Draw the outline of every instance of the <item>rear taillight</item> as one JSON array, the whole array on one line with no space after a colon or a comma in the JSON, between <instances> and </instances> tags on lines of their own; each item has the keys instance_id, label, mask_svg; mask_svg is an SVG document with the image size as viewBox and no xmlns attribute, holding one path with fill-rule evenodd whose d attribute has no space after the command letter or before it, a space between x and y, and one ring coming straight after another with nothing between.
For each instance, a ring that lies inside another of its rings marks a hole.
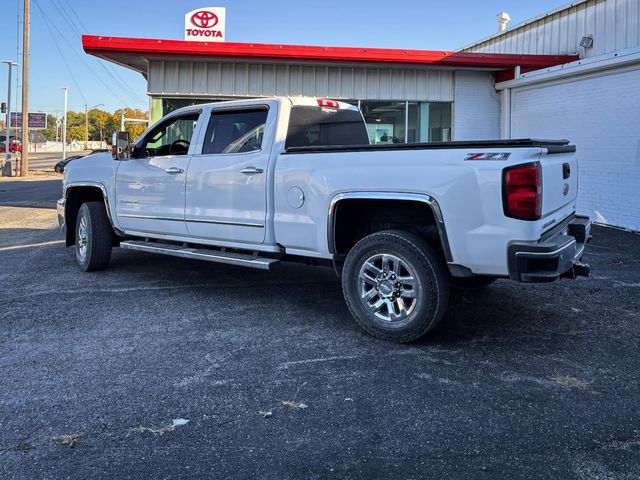
<instances>
[{"instance_id":1,"label":"rear taillight","mask_svg":"<svg viewBox=\"0 0 640 480\"><path fill-rule=\"evenodd\" d=\"M319 106L321 107L325 107L330 108L339 109L339 102L334 100L324 99L318 99L317 101Z\"/></svg>"},{"instance_id":2,"label":"rear taillight","mask_svg":"<svg viewBox=\"0 0 640 480\"><path fill-rule=\"evenodd\" d=\"M503 199L504 213L508 217L525 220L537 220L541 218L542 204L542 185L541 166L539 162L507 168L503 170Z\"/></svg>"}]
</instances>

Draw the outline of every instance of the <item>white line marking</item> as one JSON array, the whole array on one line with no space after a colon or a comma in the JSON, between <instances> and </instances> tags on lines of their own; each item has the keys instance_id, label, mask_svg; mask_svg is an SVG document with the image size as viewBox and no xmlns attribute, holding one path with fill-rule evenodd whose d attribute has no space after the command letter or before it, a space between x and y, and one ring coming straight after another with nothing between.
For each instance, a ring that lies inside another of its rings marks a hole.
<instances>
[{"instance_id":1,"label":"white line marking","mask_svg":"<svg viewBox=\"0 0 640 480\"><path fill-rule=\"evenodd\" d=\"M19 245L8 246L4 247L0 247L0 251L5 251L21 249L28 248L33 248L53 245L62 244L66 242L63 240L55 240L57 241L52 241L33 244Z\"/></svg>"}]
</instances>

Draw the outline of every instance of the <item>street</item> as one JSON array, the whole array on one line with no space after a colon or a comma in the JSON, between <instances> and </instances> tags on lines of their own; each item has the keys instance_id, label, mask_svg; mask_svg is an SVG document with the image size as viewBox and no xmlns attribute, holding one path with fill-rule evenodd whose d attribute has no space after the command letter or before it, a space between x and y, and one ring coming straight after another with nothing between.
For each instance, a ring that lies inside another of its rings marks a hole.
<instances>
[{"instance_id":1,"label":"street","mask_svg":"<svg viewBox=\"0 0 640 480\"><path fill-rule=\"evenodd\" d=\"M0 181L0 363L3 378L0 396L0 478L263 478L276 479L465 478L640 479L640 294L640 238L637 234L596 226L585 259L592 267L592 278L531 285L500 280L482 292L455 294L443 323L429 337L406 346L379 341L364 334L351 318L343 300L339 281L332 269L289 265L267 272L114 249L109 270L87 274L80 272L57 227L55 202L62 192L60 178Z\"/></svg>"},{"instance_id":2,"label":"street","mask_svg":"<svg viewBox=\"0 0 640 480\"><path fill-rule=\"evenodd\" d=\"M29 171L40 170L48 170L52 171L56 163L62 159L62 152L47 152L43 153L29 153ZM77 154L75 152L72 154L67 154L67 156L73 155Z\"/></svg>"},{"instance_id":3,"label":"street","mask_svg":"<svg viewBox=\"0 0 640 480\"><path fill-rule=\"evenodd\" d=\"M55 164L59 162L62 158L62 152L37 152L29 154L29 171L33 172L36 171L53 171ZM86 151L83 150L79 151L67 152L67 157L78 155L87 155L92 152L88 150Z\"/></svg>"}]
</instances>

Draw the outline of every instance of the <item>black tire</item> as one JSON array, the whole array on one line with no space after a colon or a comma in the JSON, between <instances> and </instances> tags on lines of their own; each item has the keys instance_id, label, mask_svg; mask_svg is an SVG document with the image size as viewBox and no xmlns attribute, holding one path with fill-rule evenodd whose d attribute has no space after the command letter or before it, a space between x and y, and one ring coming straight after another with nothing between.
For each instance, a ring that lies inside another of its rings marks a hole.
<instances>
[{"instance_id":1,"label":"black tire","mask_svg":"<svg viewBox=\"0 0 640 480\"><path fill-rule=\"evenodd\" d=\"M420 237L404 231L389 230L371 234L359 241L351 250L347 256L342 273L342 284L344 297L350 311L358 324L368 333L378 338L403 343L418 339L436 326L446 311L449 295L448 272L443 258L439 255ZM377 265L379 260L381 265L375 267L382 281L371 282L370 265ZM400 300L406 313L403 319L393 319ZM391 266L387 271L396 273L384 275L384 256L388 258L388 262ZM404 294L414 292L415 299L410 297L405 305ZM416 286L394 281L416 277L415 280L405 280ZM381 302L387 305L376 310L374 305ZM389 282L395 296L389 298ZM361 280L360 274L368 275L367 280ZM365 300L364 296L370 297L369 301ZM387 315L388 319L378 318ZM393 305L394 314L390 312Z\"/></svg>"},{"instance_id":2,"label":"black tire","mask_svg":"<svg viewBox=\"0 0 640 480\"><path fill-rule=\"evenodd\" d=\"M113 242L113 230L107 217L104 205L102 202L95 201L82 204L78 212L75 230L76 235L75 250L77 263L80 269L85 272L101 270L107 267L110 259ZM84 235L81 231L81 227L85 229ZM86 245L86 249L81 248Z\"/></svg>"},{"instance_id":3,"label":"black tire","mask_svg":"<svg viewBox=\"0 0 640 480\"><path fill-rule=\"evenodd\" d=\"M495 282L496 278L488 276L473 276L471 277L450 277L449 282L450 286L455 289L465 291L474 291L483 289Z\"/></svg>"}]
</instances>

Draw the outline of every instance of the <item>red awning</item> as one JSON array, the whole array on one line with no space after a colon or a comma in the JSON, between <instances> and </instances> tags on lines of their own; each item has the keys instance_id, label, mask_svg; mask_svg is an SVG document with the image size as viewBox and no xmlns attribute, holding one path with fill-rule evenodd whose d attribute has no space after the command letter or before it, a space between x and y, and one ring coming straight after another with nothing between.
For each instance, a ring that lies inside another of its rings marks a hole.
<instances>
[{"instance_id":1,"label":"red awning","mask_svg":"<svg viewBox=\"0 0 640 480\"><path fill-rule=\"evenodd\" d=\"M312 46L247 43L214 42L203 42L82 35L83 49L88 53L123 65L146 74L147 58L169 58L194 59L198 58L250 60L291 61L322 63L403 64L429 65L456 68L470 68L482 70L511 70L517 66L521 67L522 72L534 70L571 62L579 58L575 55L525 55L422 50Z\"/></svg>"}]
</instances>

